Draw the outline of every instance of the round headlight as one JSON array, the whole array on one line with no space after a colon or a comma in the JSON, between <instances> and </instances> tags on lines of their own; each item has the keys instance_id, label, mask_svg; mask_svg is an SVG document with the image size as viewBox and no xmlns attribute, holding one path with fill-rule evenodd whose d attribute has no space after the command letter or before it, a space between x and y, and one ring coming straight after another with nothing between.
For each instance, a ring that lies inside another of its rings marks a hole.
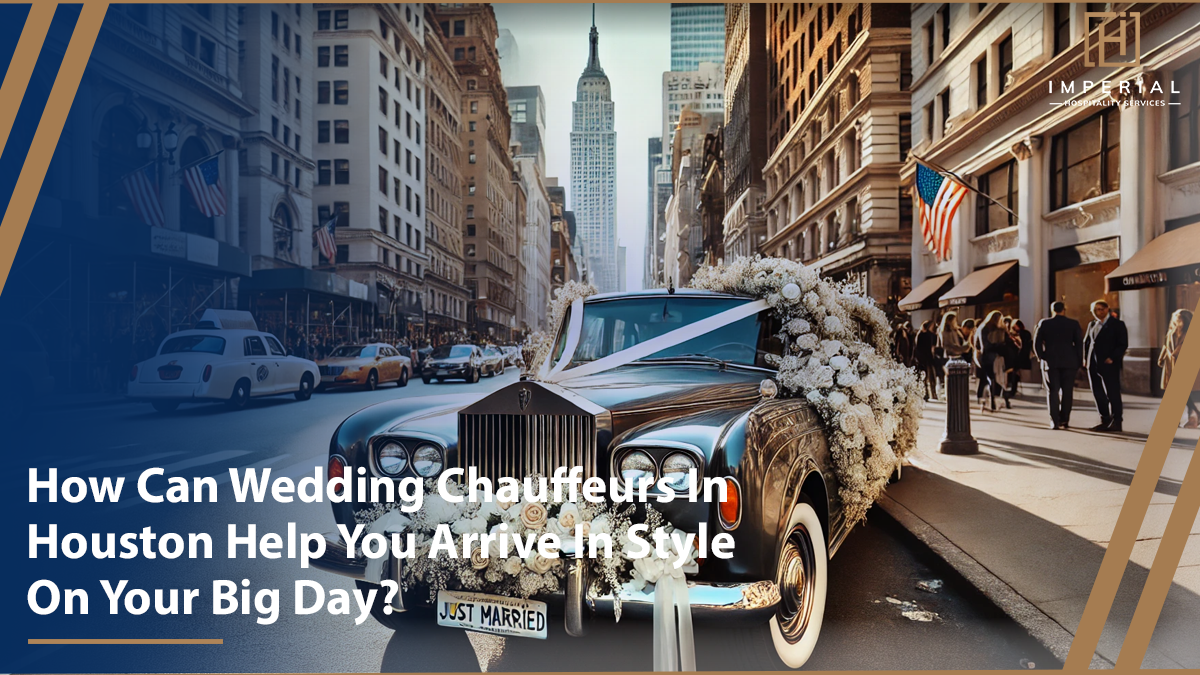
<instances>
[{"instance_id":1,"label":"round headlight","mask_svg":"<svg viewBox=\"0 0 1200 675\"><path fill-rule=\"evenodd\" d=\"M666 480L666 484L673 490L680 492L688 490L690 486L690 478L689 471L696 470L699 476L699 462L694 456L688 453L679 452L669 455L663 463L663 476Z\"/></svg>"},{"instance_id":2,"label":"round headlight","mask_svg":"<svg viewBox=\"0 0 1200 675\"><path fill-rule=\"evenodd\" d=\"M656 479L656 472L657 468L654 461L645 451L633 451L624 456L620 462L619 471L621 477L626 484L634 488L638 487L644 482L653 483Z\"/></svg>"},{"instance_id":3,"label":"round headlight","mask_svg":"<svg viewBox=\"0 0 1200 675\"><path fill-rule=\"evenodd\" d=\"M442 454L439 448L431 444L423 444L417 448L413 455L413 466L414 470L419 476L428 478L435 476L441 472L443 465Z\"/></svg>"},{"instance_id":4,"label":"round headlight","mask_svg":"<svg viewBox=\"0 0 1200 675\"><path fill-rule=\"evenodd\" d=\"M402 444L393 441L389 441L382 446L378 453L377 461L380 471L389 476L396 476L403 472L408 465L409 461L409 456L408 452Z\"/></svg>"}]
</instances>

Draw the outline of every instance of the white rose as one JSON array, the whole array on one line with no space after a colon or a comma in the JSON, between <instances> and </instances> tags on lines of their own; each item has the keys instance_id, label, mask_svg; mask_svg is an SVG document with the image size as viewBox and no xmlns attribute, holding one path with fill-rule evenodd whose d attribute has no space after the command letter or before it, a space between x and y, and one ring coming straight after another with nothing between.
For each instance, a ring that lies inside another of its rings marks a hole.
<instances>
[{"instance_id":1,"label":"white rose","mask_svg":"<svg viewBox=\"0 0 1200 675\"><path fill-rule=\"evenodd\" d=\"M649 584L654 584L663 576L665 569L666 562L655 554L651 552L650 556L634 559L633 564L635 575Z\"/></svg>"},{"instance_id":2,"label":"white rose","mask_svg":"<svg viewBox=\"0 0 1200 675\"><path fill-rule=\"evenodd\" d=\"M501 500L497 500L495 503L498 510L502 511L506 511L511 508L515 503L511 501Z\"/></svg>"},{"instance_id":3,"label":"white rose","mask_svg":"<svg viewBox=\"0 0 1200 675\"><path fill-rule=\"evenodd\" d=\"M545 557L537 553L533 553L525 561L525 567L536 574L543 575L550 571L553 565L554 559Z\"/></svg>"},{"instance_id":4,"label":"white rose","mask_svg":"<svg viewBox=\"0 0 1200 675\"><path fill-rule=\"evenodd\" d=\"M826 355L832 357L838 354L845 345L839 340L827 340L822 344L822 348Z\"/></svg>"},{"instance_id":5,"label":"white rose","mask_svg":"<svg viewBox=\"0 0 1200 675\"><path fill-rule=\"evenodd\" d=\"M813 389L807 393L806 398L809 402L814 405L818 405L823 402L825 398L819 390Z\"/></svg>"},{"instance_id":6,"label":"white rose","mask_svg":"<svg viewBox=\"0 0 1200 675\"><path fill-rule=\"evenodd\" d=\"M562 527L567 531L571 531L579 521L579 511L577 505L570 503L564 503L560 508L557 519Z\"/></svg>"},{"instance_id":7,"label":"white rose","mask_svg":"<svg viewBox=\"0 0 1200 675\"><path fill-rule=\"evenodd\" d=\"M859 382L859 378L857 374L851 371L842 371L837 377L837 385L844 387L851 387Z\"/></svg>"},{"instance_id":8,"label":"white rose","mask_svg":"<svg viewBox=\"0 0 1200 675\"><path fill-rule=\"evenodd\" d=\"M824 327L827 332L835 334L840 333L843 329L842 321L837 316L827 316L824 321Z\"/></svg>"},{"instance_id":9,"label":"white rose","mask_svg":"<svg viewBox=\"0 0 1200 675\"><path fill-rule=\"evenodd\" d=\"M426 497L424 506L425 518L429 524L438 524L449 523L455 520L459 514L459 510L456 505L449 503L438 494L433 494Z\"/></svg>"},{"instance_id":10,"label":"white rose","mask_svg":"<svg viewBox=\"0 0 1200 675\"><path fill-rule=\"evenodd\" d=\"M841 371L847 369L851 364L850 360L846 357L841 355L836 355L829 359L829 364L833 369Z\"/></svg>"},{"instance_id":11,"label":"white rose","mask_svg":"<svg viewBox=\"0 0 1200 675\"><path fill-rule=\"evenodd\" d=\"M597 534L611 534L611 524L608 516L602 515L591 521L591 532Z\"/></svg>"},{"instance_id":12,"label":"white rose","mask_svg":"<svg viewBox=\"0 0 1200 675\"><path fill-rule=\"evenodd\" d=\"M549 518L546 522L545 530L546 532L555 534L561 537L566 535L571 531L564 527L558 518Z\"/></svg>"},{"instance_id":13,"label":"white rose","mask_svg":"<svg viewBox=\"0 0 1200 675\"><path fill-rule=\"evenodd\" d=\"M546 508L543 504L536 502L526 502L521 506L520 517L521 522L527 529L536 530L540 529L546 525L548 516Z\"/></svg>"},{"instance_id":14,"label":"white rose","mask_svg":"<svg viewBox=\"0 0 1200 675\"><path fill-rule=\"evenodd\" d=\"M473 518L462 518L452 523L451 530L454 534L481 533L487 529L487 524L486 519L477 516Z\"/></svg>"},{"instance_id":15,"label":"white rose","mask_svg":"<svg viewBox=\"0 0 1200 675\"><path fill-rule=\"evenodd\" d=\"M520 572L522 568L522 562L517 556L512 556L505 559L502 565L502 571L510 576L517 576Z\"/></svg>"},{"instance_id":16,"label":"white rose","mask_svg":"<svg viewBox=\"0 0 1200 675\"><path fill-rule=\"evenodd\" d=\"M834 381L834 369L828 366L820 366L815 369L814 385L820 388L827 388L832 386Z\"/></svg>"},{"instance_id":17,"label":"white rose","mask_svg":"<svg viewBox=\"0 0 1200 675\"><path fill-rule=\"evenodd\" d=\"M829 394L828 399L830 404L835 408L840 409L846 405L849 401L849 397L845 394L838 391L834 391Z\"/></svg>"},{"instance_id":18,"label":"white rose","mask_svg":"<svg viewBox=\"0 0 1200 675\"><path fill-rule=\"evenodd\" d=\"M819 345L819 339L815 334L809 333L805 333L796 338L795 343L799 348L806 350L813 350Z\"/></svg>"}]
</instances>

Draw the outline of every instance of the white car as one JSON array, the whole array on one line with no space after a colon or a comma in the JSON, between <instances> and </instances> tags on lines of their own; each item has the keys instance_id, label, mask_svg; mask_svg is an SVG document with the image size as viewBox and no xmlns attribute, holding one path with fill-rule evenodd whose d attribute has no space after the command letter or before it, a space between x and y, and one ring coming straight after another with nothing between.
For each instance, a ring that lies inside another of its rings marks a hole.
<instances>
[{"instance_id":1,"label":"white car","mask_svg":"<svg viewBox=\"0 0 1200 675\"><path fill-rule=\"evenodd\" d=\"M150 401L158 412L171 412L185 401L225 401L232 408L244 408L251 398L292 393L298 401L309 400L320 377L318 367L313 361L288 355L277 338L269 333L246 329L200 328L173 333L164 340L157 355L132 367L128 389L128 398Z\"/></svg>"}]
</instances>

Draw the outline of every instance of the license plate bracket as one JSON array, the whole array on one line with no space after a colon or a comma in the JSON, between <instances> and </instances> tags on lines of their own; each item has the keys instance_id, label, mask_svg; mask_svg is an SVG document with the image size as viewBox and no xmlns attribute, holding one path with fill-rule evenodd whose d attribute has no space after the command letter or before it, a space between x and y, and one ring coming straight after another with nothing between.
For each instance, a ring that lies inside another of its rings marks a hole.
<instances>
[{"instance_id":1,"label":"license plate bracket","mask_svg":"<svg viewBox=\"0 0 1200 675\"><path fill-rule=\"evenodd\" d=\"M547 640L548 611L545 602L473 592L440 590L437 595L436 618L438 625L510 637L524 637Z\"/></svg>"}]
</instances>

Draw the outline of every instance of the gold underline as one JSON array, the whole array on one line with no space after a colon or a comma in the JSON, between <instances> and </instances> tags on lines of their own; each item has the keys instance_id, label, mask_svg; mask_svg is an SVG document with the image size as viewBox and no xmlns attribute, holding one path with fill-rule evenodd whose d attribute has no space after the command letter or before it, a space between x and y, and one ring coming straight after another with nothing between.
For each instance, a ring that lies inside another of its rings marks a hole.
<instances>
[{"instance_id":1,"label":"gold underline","mask_svg":"<svg viewBox=\"0 0 1200 675\"><path fill-rule=\"evenodd\" d=\"M217 638L193 639L160 639L138 638L45 638L37 639L31 638L26 642L31 645L219 645L223 644L223 639Z\"/></svg>"}]
</instances>

